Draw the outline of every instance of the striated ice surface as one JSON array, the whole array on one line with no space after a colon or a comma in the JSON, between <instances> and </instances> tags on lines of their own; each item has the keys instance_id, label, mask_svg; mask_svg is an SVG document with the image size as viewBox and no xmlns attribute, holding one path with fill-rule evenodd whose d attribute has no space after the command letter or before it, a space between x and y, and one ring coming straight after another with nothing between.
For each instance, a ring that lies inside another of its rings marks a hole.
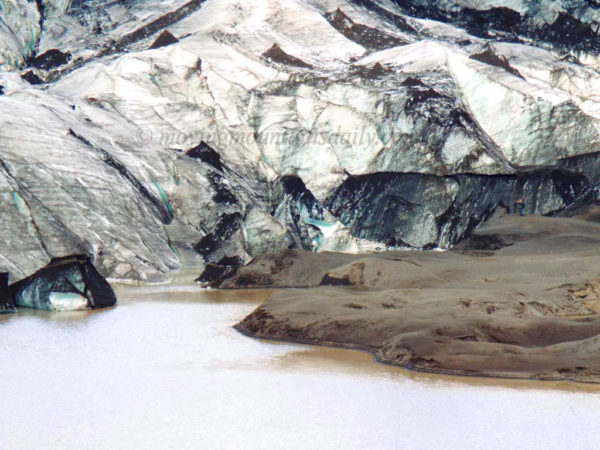
<instances>
[{"instance_id":1,"label":"striated ice surface","mask_svg":"<svg viewBox=\"0 0 600 450\"><path fill-rule=\"evenodd\" d=\"M11 281L25 278L57 256L88 254L105 277L150 281L163 281L173 269L236 257L243 263L261 254L297 246L313 251L365 251L388 248L447 248L461 239L499 208L510 208L518 197L525 198L528 213L551 214L592 197L600 178L595 161L600 150L600 49L593 40L600 9L589 2L569 0L534 2L500 0L474 1L255 0L88 2L0 0L0 205L4 226L0 234L0 271L10 272ZM178 41L152 50L154 40L167 29ZM521 16L512 31L505 24Z\"/></svg>"}]
</instances>

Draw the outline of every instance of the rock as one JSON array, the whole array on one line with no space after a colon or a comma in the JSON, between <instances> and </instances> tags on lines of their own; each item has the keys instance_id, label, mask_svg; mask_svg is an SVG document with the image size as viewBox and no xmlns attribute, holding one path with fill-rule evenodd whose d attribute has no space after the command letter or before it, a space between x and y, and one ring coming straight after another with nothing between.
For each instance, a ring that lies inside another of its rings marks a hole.
<instances>
[{"instance_id":1,"label":"rock","mask_svg":"<svg viewBox=\"0 0 600 450\"><path fill-rule=\"evenodd\" d=\"M167 30L164 30L155 40L150 47L150 49L155 49L173 44L180 41Z\"/></svg>"},{"instance_id":2,"label":"rock","mask_svg":"<svg viewBox=\"0 0 600 450\"><path fill-rule=\"evenodd\" d=\"M62 52L56 49L50 49L36 56L30 60L29 65L38 69L48 70L66 64L71 60L72 56L69 52Z\"/></svg>"},{"instance_id":3,"label":"rock","mask_svg":"<svg viewBox=\"0 0 600 450\"><path fill-rule=\"evenodd\" d=\"M492 50L488 48L484 52L471 55L470 58L496 67L499 67L516 76L524 79L524 77L516 70L512 67L510 65L506 58L502 58L497 56Z\"/></svg>"},{"instance_id":4,"label":"rock","mask_svg":"<svg viewBox=\"0 0 600 450\"><path fill-rule=\"evenodd\" d=\"M21 75L21 78L26 81L30 84L35 85L39 84L43 84L43 81L34 71L30 70Z\"/></svg>"},{"instance_id":5,"label":"rock","mask_svg":"<svg viewBox=\"0 0 600 450\"><path fill-rule=\"evenodd\" d=\"M52 311L66 311L102 308L115 305L117 300L115 295L109 284L97 271L88 257L80 255L54 259L46 266L34 274L10 286L10 292L17 306Z\"/></svg>"},{"instance_id":6,"label":"rock","mask_svg":"<svg viewBox=\"0 0 600 450\"><path fill-rule=\"evenodd\" d=\"M406 44L406 40L393 35L363 24L356 23L339 8L334 11L327 13L325 16L329 23L347 38L357 43L370 50L380 50Z\"/></svg>"},{"instance_id":7,"label":"rock","mask_svg":"<svg viewBox=\"0 0 600 450\"><path fill-rule=\"evenodd\" d=\"M186 155L195 158L199 159L204 162L210 165L215 169L222 172L224 168L221 159L219 155L216 151L203 141L200 144L186 151Z\"/></svg>"},{"instance_id":8,"label":"rock","mask_svg":"<svg viewBox=\"0 0 600 450\"><path fill-rule=\"evenodd\" d=\"M278 44L274 43L268 50L263 53L263 57L273 62L299 67L306 68L312 68L312 66L298 58L288 54L280 48Z\"/></svg>"},{"instance_id":9,"label":"rock","mask_svg":"<svg viewBox=\"0 0 600 450\"><path fill-rule=\"evenodd\" d=\"M391 69L383 67L379 62L377 62L369 69L365 72L364 76L367 78L371 79L375 79L384 75L392 71Z\"/></svg>"},{"instance_id":10,"label":"rock","mask_svg":"<svg viewBox=\"0 0 600 450\"><path fill-rule=\"evenodd\" d=\"M581 8L572 8L569 1L556 1L552 7L541 7L536 3L527 3L521 8L517 7L515 2L510 0L495 2L488 2L478 7L468 0L446 0L439 2L426 2L422 0L397 0L393 3L403 12L419 18L431 19L450 24L464 29L469 33L480 38L521 42L528 41L538 45L547 44L583 52L599 52L600 46L592 21L598 17L597 8L588 8L584 1ZM389 20L401 20L402 16L384 10L379 1L367 0L358 0L357 3L380 15L386 15Z\"/></svg>"},{"instance_id":11,"label":"rock","mask_svg":"<svg viewBox=\"0 0 600 450\"><path fill-rule=\"evenodd\" d=\"M12 313L17 312L11 295L9 291L8 285L9 273L0 273L0 314Z\"/></svg>"},{"instance_id":12,"label":"rock","mask_svg":"<svg viewBox=\"0 0 600 450\"><path fill-rule=\"evenodd\" d=\"M239 257L224 257L217 263L208 263L203 271L195 281L205 287L218 288L224 280L234 275L237 269L243 262Z\"/></svg>"}]
</instances>

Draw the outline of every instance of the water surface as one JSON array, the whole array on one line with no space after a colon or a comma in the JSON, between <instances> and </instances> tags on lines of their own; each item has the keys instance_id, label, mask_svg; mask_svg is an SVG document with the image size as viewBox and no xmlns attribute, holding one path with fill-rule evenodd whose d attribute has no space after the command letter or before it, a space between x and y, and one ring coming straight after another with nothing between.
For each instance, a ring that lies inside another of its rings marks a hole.
<instances>
[{"instance_id":1,"label":"water surface","mask_svg":"<svg viewBox=\"0 0 600 450\"><path fill-rule=\"evenodd\" d=\"M0 317L0 449L107 448L305 449L310 448L355 449L444 448L597 448L600 441L600 387L563 383L504 381L425 375L373 363L371 356L360 352L263 342L240 335L231 326L250 312L269 294L264 291L201 291L194 285L178 283L152 287L116 286L119 307L95 312L51 313L20 310L19 314Z\"/></svg>"}]
</instances>

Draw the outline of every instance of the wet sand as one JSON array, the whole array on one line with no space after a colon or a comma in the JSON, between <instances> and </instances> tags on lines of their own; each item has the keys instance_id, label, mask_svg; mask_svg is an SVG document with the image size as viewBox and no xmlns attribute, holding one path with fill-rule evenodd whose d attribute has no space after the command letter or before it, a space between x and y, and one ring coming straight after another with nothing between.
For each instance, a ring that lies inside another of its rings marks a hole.
<instances>
[{"instance_id":1,"label":"wet sand","mask_svg":"<svg viewBox=\"0 0 600 450\"><path fill-rule=\"evenodd\" d=\"M575 218L522 217L510 215L495 218L455 249L447 252L402 252L362 255L314 254L298 251L258 259L225 282L223 287L291 287L276 293L235 327L243 333L259 338L363 350L372 354L377 361L429 373L526 379L561 380L600 383L600 224Z\"/></svg>"},{"instance_id":2,"label":"wet sand","mask_svg":"<svg viewBox=\"0 0 600 450\"><path fill-rule=\"evenodd\" d=\"M404 379L411 380L422 385L480 389L495 389L500 388L524 391L558 391L576 393L587 393L600 394L600 386L595 383L581 383L564 380L548 380L542 381L533 379L485 377L468 376L468 377L423 372L416 370L411 370L392 364L374 364L374 359L371 352L349 349L333 346L327 346L298 344L298 350L288 352L277 357L270 365L279 369L302 371L316 370L321 371L328 370L358 374L365 376L382 377L394 380ZM289 345L289 342L264 339L262 341L270 345Z\"/></svg>"}]
</instances>

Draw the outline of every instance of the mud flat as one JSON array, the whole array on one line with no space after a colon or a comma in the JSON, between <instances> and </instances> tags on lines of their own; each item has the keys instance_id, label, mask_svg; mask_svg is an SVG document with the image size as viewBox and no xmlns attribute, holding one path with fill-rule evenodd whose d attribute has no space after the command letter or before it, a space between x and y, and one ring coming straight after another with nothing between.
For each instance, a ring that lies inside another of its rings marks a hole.
<instances>
[{"instance_id":1,"label":"mud flat","mask_svg":"<svg viewBox=\"0 0 600 450\"><path fill-rule=\"evenodd\" d=\"M600 224L577 218L522 217L506 215L493 219L455 249L445 252L399 252L362 255L316 254L293 250L278 255L259 258L222 284L223 288L284 287L235 326L238 330L252 337L366 350L378 361L420 371L462 375L559 380L600 383Z\"/></svg>"}]
</instances>

